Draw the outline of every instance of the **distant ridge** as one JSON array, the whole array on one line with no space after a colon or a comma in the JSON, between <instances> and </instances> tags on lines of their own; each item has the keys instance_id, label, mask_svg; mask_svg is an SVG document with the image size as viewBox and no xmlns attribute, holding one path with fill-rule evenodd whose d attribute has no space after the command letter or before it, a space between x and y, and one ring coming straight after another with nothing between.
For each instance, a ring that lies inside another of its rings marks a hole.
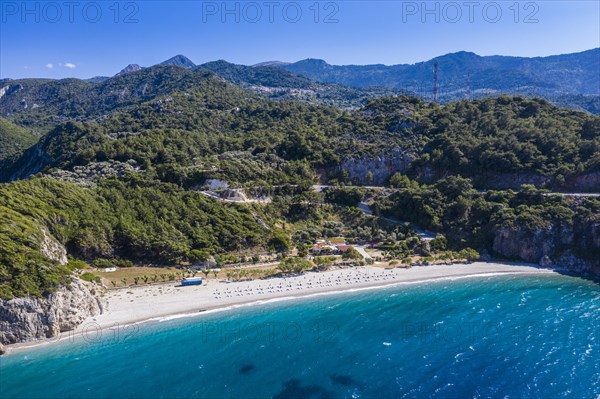
<instances>
[{"instance_id":1,"label":"distant ridge","mask_svg":"<svg viewBox=\"0 0 600 399\"><path fill-rule=\"evenodd\" d=\"M273 99L294 100L351 109L361 105L368 99L405 94L431 100L433 62L438 62L440 78L439 101L445 103L466 98L473 99L501 95L545 98L558 106L600 114L600 48L577 53L535 58L499 56L480 56L474 53L463 51L444 55L425 62L409 65L354 65L336 66L319 59L308 59L291 64L275 60L249 66L233 64L222 60L210 62L197 66L185 56L177 55L156 65L144 67L138 64L130 64L111 78L99 76L88 79L0 79L0 115L6 116L28 112L35 108L42 107L53 109L62 116L73 116L73 109L67 106L75 97L88 98L101 103L76 112L88 115L106 112L137 101L143 101L178 90L184 90L197 84L204 74L209 72L241 87Z\"/></svg>"},{"instance_id":2,"label":"distant ridge","mask_svg":"<svg viewBox=\"0 0 600 399\"><path fill-rule=\"evenodd\" d=\"M443 55L427 61L413 64L385 65L332 65L321 59L306 59L294 63L274 65L295 73L320 82L340 84L353 87L382 86L414 91L426 98L430 93L433 64L437 62L439 66L441 97L449 101L464 96L467 80L471 83L471 91L474 95L519 94L549 96L574 95L600 95L600 47L577 53L541 57L481 56L471 52L463 51Z\"/></svg>"}]
</instances>

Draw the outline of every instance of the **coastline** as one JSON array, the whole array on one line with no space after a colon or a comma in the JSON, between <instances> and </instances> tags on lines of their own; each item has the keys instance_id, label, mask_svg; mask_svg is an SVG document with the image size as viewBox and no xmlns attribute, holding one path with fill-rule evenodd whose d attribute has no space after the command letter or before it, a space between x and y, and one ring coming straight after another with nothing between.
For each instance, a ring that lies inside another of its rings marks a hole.
<instances>
[{"instance_id":1,"label":"coastline","mask_svg":"<svg viewBox=\"0 0 600 399\"><path fill-rule=\"evenodd\" d=\"M476 262L469 264L437 265L404 269L386 269L370 266L347 269L336 269L323 272L310 272L298 276L273 278L261 280L229 282L207 279L203 285L183 287L172 283L131 287L109 290L104 296L108 301L108 310L103 314L89 318L76 329L49 339L19 343L6 346L7 354L84 336L84 334L117 327L121 328L131 325L167 321L181 318L196 317L212 313L276 302L378 289L429 282L508 275L556 274L559 269L546 269L536 265L521 263Z\"/></svg>"}]
</instances>

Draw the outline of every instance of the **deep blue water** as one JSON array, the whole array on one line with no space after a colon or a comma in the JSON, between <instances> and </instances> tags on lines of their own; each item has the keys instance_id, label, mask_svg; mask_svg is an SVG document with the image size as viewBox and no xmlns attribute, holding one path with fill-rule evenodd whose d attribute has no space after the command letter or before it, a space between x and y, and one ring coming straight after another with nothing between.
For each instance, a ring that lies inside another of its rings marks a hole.
<instances>
[{"instance_id":1,"label":"deep blue water","mask_svg":"<svg viewBox=\"0 0 600 399\"><path fill-rule=\"evenodd\" d=\"M438 282L281 302L128 328L103 332L102 338L59 342L0 358L0 397L5 398L279 398L375 398L426 397L597 398L600 393L600 286L596 283L568 276L503 276Z\"/></svg>"}]
</instances>

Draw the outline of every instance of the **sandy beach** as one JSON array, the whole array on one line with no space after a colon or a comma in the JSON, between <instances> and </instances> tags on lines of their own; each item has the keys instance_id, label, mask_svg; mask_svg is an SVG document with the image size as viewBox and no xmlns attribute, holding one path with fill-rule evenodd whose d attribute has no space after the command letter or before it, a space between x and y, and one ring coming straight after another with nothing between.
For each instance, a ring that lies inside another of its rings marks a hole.
<instances>
[{"instance_id":1,"label":"sandy beach","mask_svg":"<svg viewBox=\"0 0 600 399\"><path fill-rule=\"evenodd\" d=\"M109 303L107 312L87 321L97 323L101 328L159 319L174 315L189 314L226 307L287 297L300 297L314 294L342 292L355 289L383 287L395 284L412 283L443 278L461 278L500 274L535 273L554 273L554 271L529 265L522 265L478 262L471 264L439 265L406 269L384 269L376 267L363 267L348 269L336 269L324 272L310 272L299 276L248 281L230 282L206 279L203 285L182 287L175 283L146 286L132 287L107 291L106 297Z\"/></svg>"},{"instance_id":2,"label":"sandy beach","mask_svg":"<svg viewBox=\"0 0 600 399\"><path fill-rule=\"evenodd\" d=\"M310 272L299 276L248 281L230 282L206 279L203 285L182 287L176 283L149 285L109 290L104 295L108 302L108 310L101 315L87 319L76 331L65 334L71 337L93 330L106 329L137 323L154 322L172 318L201 315L205 312L229 308L233 306L253 305L285 298L298 298L360 290L373 289L395 285L411 284L433 280L469 278L508 274L552 274L556 271L525 264L513 264L478 262L470 264L439 265L422 267L387 269L372 266L331 270L323 272ZM33 342L11 345L11 350L36 346L48 341Z\"/></svg>"}]
</instances>

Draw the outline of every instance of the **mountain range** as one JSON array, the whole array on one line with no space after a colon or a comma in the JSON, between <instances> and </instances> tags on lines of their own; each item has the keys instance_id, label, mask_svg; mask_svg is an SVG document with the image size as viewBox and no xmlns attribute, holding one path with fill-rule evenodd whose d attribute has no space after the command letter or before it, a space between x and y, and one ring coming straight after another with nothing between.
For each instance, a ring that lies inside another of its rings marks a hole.
<instances>
[{"instance_id":1,"label":"mountain range","mask_svg":"<svg viewBox=\"0 0 600 399\"><path fill-rule=\"evenodd\" d=\"M377 86L386 86L416 91L421 94L430 93L433 85L433 75L434 63L438 65L438 79L442 97L454 98L459 94L464 95L469 81L472 94L479 94L501 92L513 92L535 95L560 95L569 94L600 95L600 48L577 53L533 58L501 56L480 56L471 52L462 51L441 56L428 61L409 65L349 65L341 66L331 65L320 59L308 59L289 64L272 64L287 70L318 81L341 84L354 87Z\"/></svg>"},{"instance_id":2,"label":"mountain range","mask_svg":"<svg viewBox=\"0 0 600 399\"><path fill-rule=\"evenodd\" d=\"M366 100L384 95L413 94L428 100L432 100L433 76L434 63L438 65L438 101L443 102L505 94L545 98L557 105L600 115L600 48L577 53L533 58L500 56L481 56L468 52L458 52L438 57L431 60L410 65L331 65L320 59L307 59L293 63L270 61L250 66L238 65L222 60L197 65L184 55L177 55L157 65L179 67L193 72L209 71L233 83L275 99L291 99L346 108L356 108ZM0 80L0 115L6 116L54 102L53 96L69 95L78 96L88 90L106 93L102 86L110 87L109 92L119 97L128 96L129 87L118 94L115 90L120 87L117 78L146 68L136 64L130 64L113 77L96 77L85 80L71 79L54 80L38 79ZM146 82L147 86L142 92L152 94L151 88L159 82Z\"/></svg>"},{"instance_id":3,"label":"mountain range","mask_svg":"<svg viewBox=\"0 0 600 399\"><path fill-rule=\"evenodd\" d=\"M400 94L400 90L384 88L352 88L335 84L320 83L276 67L252 67L232 64L225 61L217 61L195 66L184 56L177 56L153 67L144 68L134 64L129 65L113 77L107 78L97 77L92 80L68 79L55 80L47 79L8 79L0 80L0 116L31 121L42 130L48 124L74 119L79 120L85 118L104 115L121 108L138 104L175 91L184 91L196 86L209 75L214 79L224 80L268 98L282 100L299 100L304 102L335 106L342 108L357 108L368 99L384 96Z\"/></svg>"}]
</instances>

